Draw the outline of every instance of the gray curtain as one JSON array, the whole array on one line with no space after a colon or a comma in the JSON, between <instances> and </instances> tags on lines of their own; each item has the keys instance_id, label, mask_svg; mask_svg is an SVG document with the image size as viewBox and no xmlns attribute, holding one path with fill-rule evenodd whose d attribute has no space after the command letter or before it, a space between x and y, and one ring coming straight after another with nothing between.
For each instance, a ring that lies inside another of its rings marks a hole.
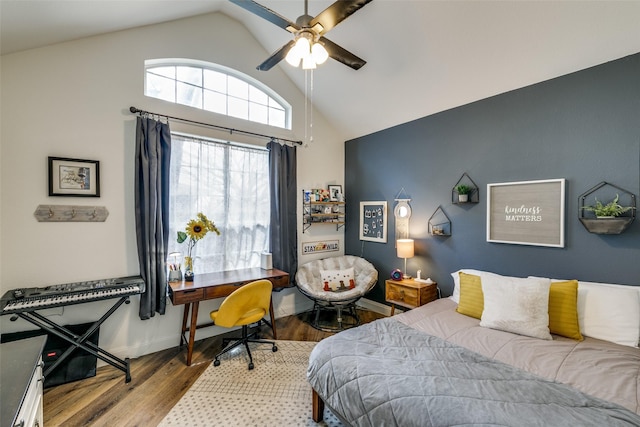
<instances>
[{"instance_id":1,"label":"gray curtain","mask_svg":"<svg viewBox=\"0 0 640 427\"><path fill-rule=\"evenodd\" d=\"M270 220L271 240L271 249L274 268L277 268L289 273L290 277L294 277L298 266L297 255L297 179L296 174L297 162L296 158L297 153L295 148L272 141L267 144L269 152L269 165L271 200L271 216Z\"/></svg>"},{"instance_id":2,"label":"gray curtain","mask_svg":"<svg viewBox=\"0 0 640 427\"><path fill-rule=\"evenodd\" d=\"M140 273L146 285L145 291L141 296L139 312L140 319L148 319L157 313L164 314L166 307L166 294L167 288L166 271L169 225L169 192L171 139L169 125L146 117L138 117L136 134L135 177L135 204L136 232Z\"/></svg>"}]
</instances>

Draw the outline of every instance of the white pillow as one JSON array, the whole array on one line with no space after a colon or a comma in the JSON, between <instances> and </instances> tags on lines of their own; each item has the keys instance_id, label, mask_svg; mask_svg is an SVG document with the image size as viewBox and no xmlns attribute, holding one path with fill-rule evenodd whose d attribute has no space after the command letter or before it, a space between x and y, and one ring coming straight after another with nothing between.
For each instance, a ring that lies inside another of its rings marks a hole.
<instances>
[{"instance_id":1,"label":"white pillow","mask_svg":"<svg viewBox=\"0 0 640 427\"><path fill-rule=\"evenodd\" d=\"M548 340L552 339L548 326L549 322L548 309L549 290L551 281L547 279L533 278L519 278L492 274L490 278L484 274L481 275L484 298L484 310L480 322L480 326L501 330L522 335Z\"/></svg>"},{"instance_id":2,"label":"white pillow","mask_svg":"<svg viewBox=\"0 0 640 427\"><path fill-rule=\"evenodd\" d=\"M354 268L353 267L342 270L320 270L321 275L322 279L323 287L327 284L330 291L345 291L350 289L354 280Z\"/></svg>"},{"instance_id":3,"label":"white pillow","mask_svg":"<svg viewBox=\"0 0 640 427\"><path fill-rule=\"evenodd\" d=\"M584 282L578 281L578 318L581 331L583 335L627 346L638 347L640 338L640 288L628 286L602 284L590 282Z\"/></svg>"}]
</instances>

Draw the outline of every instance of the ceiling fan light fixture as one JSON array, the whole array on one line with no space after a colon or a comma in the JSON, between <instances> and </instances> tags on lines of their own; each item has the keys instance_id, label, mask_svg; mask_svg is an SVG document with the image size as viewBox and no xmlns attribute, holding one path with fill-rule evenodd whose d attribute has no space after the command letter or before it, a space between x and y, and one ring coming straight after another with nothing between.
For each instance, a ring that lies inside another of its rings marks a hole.
<instances>
[{"instance_id":1,"label":"ceiling fan light fixture","mask_svg":"<svg viewBox=\"0 0 640 427\"><path fill-rule=\"evenodd\" d=\"M301 54L300 56L299 52L294 45L289 51L286 56L285 59L287 63L294 67L298 67L300 63L301 59Z\"/></svg>"},{"instance_id":2,"label":"ceiling fan light fixture","mask_svg":"<svg viewBox=\"0 0 640 427\"><path fill-rule=\"evenodd\" d=\"M315 69L316 67L316 63L312 56L310 54L302 58L302 67L304 70Z\"/></svg>"},{"instance_id":3,"label":"ceiling fan light fixture","mask_svg":"<svg viewBox=\"0 0 640 427\"><path fill-rule=\"evenodd\" d=\"M318 43L314 43L311 49L311 54L316 64L322 64L328 59L329 55L328 53L322 44Z\"/></svg>"},{"instance_id":4,"label":"ceiling fan light fixture","mask_svg":"<svg viewBox=\"0 0 640 427\"><path fill-rule=\"evenodd\" d=\"M298 67L302 58L309 55L310 48L308 38L300 36L302 37L297 37L296 42L286 55L285 59L291 66Z\"/></svg>"}]
</instances>

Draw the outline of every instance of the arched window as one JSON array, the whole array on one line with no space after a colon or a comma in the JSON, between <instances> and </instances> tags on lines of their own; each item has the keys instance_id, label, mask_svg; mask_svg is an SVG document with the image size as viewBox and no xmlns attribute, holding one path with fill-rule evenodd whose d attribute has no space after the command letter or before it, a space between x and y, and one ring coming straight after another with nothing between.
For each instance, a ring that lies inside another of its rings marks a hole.
<instances>
[{"instance_id":1,"label":"arched window","mask_svg":"<svg viewBox=\"0 0 640 427\"><path fill-rule=\"evenodd\" d=\"M291 129L291 106L279 95L262 83L245 74L224 66L202 61L183 59L157 59L145 61L145 95L171 102L185 105L215 113L287 129Z\"/></svg>"}]
</instances>

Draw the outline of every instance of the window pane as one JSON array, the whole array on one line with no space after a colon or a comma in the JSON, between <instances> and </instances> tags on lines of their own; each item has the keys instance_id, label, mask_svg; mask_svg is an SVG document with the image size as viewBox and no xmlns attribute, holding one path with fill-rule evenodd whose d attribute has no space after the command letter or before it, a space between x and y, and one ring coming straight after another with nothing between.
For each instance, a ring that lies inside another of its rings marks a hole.
<instances>
[{"instance_id":1,"label":"window pane","mask_svg":"<svg viewBox=\"0 0 640 427\"><path fill-rule=\"evenodd\" d=\"M223 94L206 90L204 92L204 104L203 108L206 110L225 115L227 114L227 110L226 105L227 97Z\"/></svg>"},{"instance_id":2,"label":"window pane","mask_svg":"<svg viewBox=\"0 0 640 427\"><path fill-rule=\"evenodd\" d=\"M178 66L177 69L177 80L178 80L198 86L202 87L202 69L200 68L189 67L183 66Z\"/></svg>"},{"instance_id":3,"label":"window pane","mask_svg":"<svg viewBox=\"0 0 640 427\"><path fill-rule=\"evenodd\" d=\"M277 101L274 99L270 97L269 96L269 100L268 105L273 108L282 109L284 112L284 107Z\"/></svg>"},{"instance_id":4,"label":"window pane","mask_svg":"<svg viewBox=\"0 0 640 427\"><path fill-rule=\"evenodd\" d=\"M159 76L149 73L147 73L145 92L146 95L152 97L172 102L175 102L175 80Z\"/></svg>"},{"instance_id":5,"label":"window pane","mask_svg":"<svg viewBox=\"0 0 640 427\"><path fill-rule=\"evenodd\" d=\"M248 101L243 100L235 98L228 98L228 115L234 117L244 119L248 119Z\"/></svg>"},{"instance_id":6,"label":"window pane","mask_svg":"<svg viewBox=\"0 0 640 427\"><path fill-rule=\"evenodd\" d=\"M252 102L259 103L265 105L269 104L268 103L268 96L261 90L253 86L249 86L249 100Z\"/></svg>"},{"instance_id":7,"label":"window pane","mask_svg":"<svg viewBox=\"0 0 640 427\"><path fill-rule=\"evenodd\" d=\"M229 75L228 82L228 95L236 97L243 99L248 99L248 91L249 85L245 82Z\"/></svg>"},{"instance_id":8,"label":"window pane","mask_svg":"<svg viewBox=\"0 0 640 427\"><path fill-rule=\"evenodd\" d=\"M258 104L253 103L249 103L249 120L260 123L268 124L268 107Z\"/></svg>"},{"instance_id":9,"label":"window pane","mask_svg":"<svg viewBox=\"0 0 640 427\"><path fill-rule=\"evenodd\" d=\"M177 78L176 77L176 71L174 66L165 66L163 67L158 67L150 68L149 67L148 72L154 73L159 75L173 79Z\"/></svg>"},{"instance_id":10,"label":"window pane","mask_svg":"<svg viewBox=\"0 0 640 427\"><path fill-rule=\"evenodd\" d=\"M179 82L177 84L177 103L199 108L202 108L202 89L191 85Z\"/></svg>"},{"instance_id":11,"label":"window pane","mask_svg":"<svg viewBox=\"0 0 640 427\"><path fill-rule=\"evenodd\" d=\"M227 89L227 75L223 73L211 70L204 69L204 88L216 91L222 93L226 93Z\"/></svg>"},{"instance_id":12,"label":"window pane","mask_svg":"<svg viewBox=\"0 0 640 427\"><path fill-rule=\"evenodd\" d=\"M279 110L271 108L269 110L269 125L285 128L286 124L286 118L285 113L283 110Z\"/></svg>"}]
</instances>

